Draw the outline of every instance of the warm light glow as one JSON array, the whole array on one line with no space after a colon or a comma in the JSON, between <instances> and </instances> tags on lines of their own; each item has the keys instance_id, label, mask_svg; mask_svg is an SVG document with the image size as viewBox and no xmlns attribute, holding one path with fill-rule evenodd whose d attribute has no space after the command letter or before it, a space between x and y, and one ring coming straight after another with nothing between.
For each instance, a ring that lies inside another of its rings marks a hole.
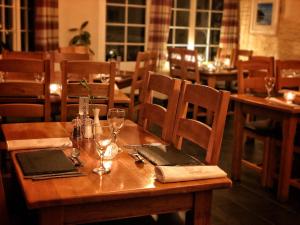
<instances>
[{"instance_id":1,"label":"warm light glow","mask_svg":"<svg viewBox=\"0 0 300 225\"><path fill-rule=\"evenodd\" d=\"M231 67L230 66L230 59L229 58L225 58L223 63L225 64L223 65L227 68Z\"/></svg>"},{"instance_id":2,"label":"warm light glow","mask_svg":"<svg viewBox=\"0 0 300 225\"><path fill-rule=\"evenodd\" d=\"M290 104L291 103L292 103L295 98L295 96L296 96L294 92L290 91L284 93L284 98L286 101L286 102Z\"/></svg>"},{"instance_id":3,"label":"warm light glow","mask_svg":"<svg viewBox=\"0 0 300 225\"><path fill-rule=\"evenodd\" d=\"M61 85L53 83L54 84L50 84L50 92L51 94L55 94L60 95L61 93Z\"/></svg>"},{"instance_id":4,"label":"warm light glow","mask_svg":"<svg viewBox=\"0 0 300 225\"><path fill-rule=\"evenodd\" d=\"M215 70L215 65L214 67L213 63L208 63L207 66L208 70L211 71Z\"/></svg>"}]
</instances>

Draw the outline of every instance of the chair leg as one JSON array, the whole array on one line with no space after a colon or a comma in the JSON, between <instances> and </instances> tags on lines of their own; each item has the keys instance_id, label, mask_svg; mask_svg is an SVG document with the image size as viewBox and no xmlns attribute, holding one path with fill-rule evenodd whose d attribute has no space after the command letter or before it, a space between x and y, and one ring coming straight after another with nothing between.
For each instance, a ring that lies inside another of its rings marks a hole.
<instances>
[{"instance_id":1,"label":"chair leg","mask_svg":"<svg viewBox=\"0 0 300 225\"><path fill-rule=\"evenodd\" d=\"M264 149L263 156L262 167L261 182L263 187L266 187L268 182L268 174L269 168L270 150L270 139L271 138L267 137L264 142Z\"/></svg>"},{"instance_id":2,"label":"chair leg","mask_svg":"<svg viewBox=\"0 0 300 225\"><path fill-rule=\"evenodd\" d=\"M273 185L274 178L276 167L276 158L277 160L276 153L276 141L273 139L271 139L270 142L270 150L268 160L267 178L266 181L266 187L271 188Z\"/></svg>"}]
</instances>

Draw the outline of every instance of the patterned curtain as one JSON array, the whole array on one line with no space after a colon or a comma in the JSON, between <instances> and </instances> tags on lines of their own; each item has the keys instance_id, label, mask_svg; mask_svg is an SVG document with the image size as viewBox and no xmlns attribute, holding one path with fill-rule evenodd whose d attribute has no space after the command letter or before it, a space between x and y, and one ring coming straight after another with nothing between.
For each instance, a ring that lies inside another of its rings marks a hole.
<instances>
[{"instance_id":1,"label":"patterned curtain","mask_svg":"<svg viewBox=\"0 0 300 225\"><path fill-rule=\"evenodd\" d=\"M224 0L224 8L223 13L221 30L219 47L226 49L238 48L239 36L239 0Z\"/></svg>"},{"instance_id":2,"label":"patterned curtain","mask_svg":"<svg viewBox=\"0 0 300 225\"><path fill-rule=\"evenodd\" d=\"M36 50L43 51L53 50L58 49L58 45L59 41L58 36L58 0L37 0L35 6L35 46Z\"/></svg>"},{"instance_id":3,"label":"patterned curtain","mask_svg":"<svg viewBox=\"0 0 300 225\"><path fill-rule=\"evenodd\" d=\"M153 51L159 53L159 58L161 59L165 59L166 47L166 46L168 39L169 29L171 16L172 0L152 0L151 2L150 17L149 31L148 42L148 49L149 51Z\"/></svg>"}]
</instances>

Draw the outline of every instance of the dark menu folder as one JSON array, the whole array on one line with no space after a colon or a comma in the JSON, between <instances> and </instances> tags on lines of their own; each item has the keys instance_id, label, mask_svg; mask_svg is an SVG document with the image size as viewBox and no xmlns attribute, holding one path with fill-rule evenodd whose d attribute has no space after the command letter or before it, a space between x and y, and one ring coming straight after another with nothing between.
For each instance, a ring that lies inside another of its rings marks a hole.
<instances>
[{"instance_id":1,"label":"dark menu folder","mask_svg":"<svg viewBox=\"0 0 300 225\"><path fill-rule=\"evenodd\" d=\"M186 165L202 165L203 163L197 159L192 156L187 154L180 150L175 149L173 146L169 145L162 145L160 146L142 146L137 148L138 153L153 164L159 166L165 166Z\"/></svg>"},{"instance_id":2,"label":"dark menu folder","mask_svg":"<svg viewBox=\"0 0 300 225\"><path fill-rule=\"evenodd\" d=\"M52 149L47 150L43 150L24 152L17 153L16 156L25 177L31 177L40 175L51 174L60 174L70 172L76 172L77 170L70 160L67 157L62 150Z\"/></svg>"}]
</instances>

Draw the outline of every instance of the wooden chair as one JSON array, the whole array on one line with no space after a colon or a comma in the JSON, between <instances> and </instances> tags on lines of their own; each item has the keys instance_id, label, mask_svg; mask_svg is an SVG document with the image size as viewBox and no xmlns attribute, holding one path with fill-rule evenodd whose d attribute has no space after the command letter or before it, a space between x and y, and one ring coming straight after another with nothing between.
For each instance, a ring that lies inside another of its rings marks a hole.
<instances>
[{"instance_id":1,"label":"wooden chair","mask_svg":"<svg viewBox=\"0 0 300 225\"><path fill-rule=\"evenodd\" d=\"M0 70L3 74L8 72L6 81L0 83L0 115L3 117L9 117L32 118L37 117L41 118L45 121L50 121L50 91L49 87L50 83L50 60L41 61L43 60L32 60L10 59L2 59L0 62ZM32 77L37 74L41 77L43 77L42 81L35 81L33 77L30 82L27 78L25 81L20 79L15 80L15 78L11 80L9 76L9 72L16 73L28 73L27 75Z\"/></svg>"},{"instance_id":2,"label":"wooden chair","mask_svg":"<svg viewBox=\"0 0 300 225\"><path fill-rule=\"evenodd\" d=\"M108 109L113 107L114 103L114 95L115 73L115 63L102 62L82 61L62 61L62 86L61 109L61 121L67 121L67 118L73 117L74 118L78 112L78 96L93 96L93 104L96 104L100 109L100 116L106 115ZM90 74L110 74L109 83L96 83L90 82L88 83L90 91L79 82L84 79L87 81ZM71 74L77 74L78 82L75 82L70 76L71 83L68 77Z\"/></svg>"},{"instance_id":3,"label":"wooden chair","mask_svg":"<svg viewBox=\"0 0 300 225\"><path fill-rule=\"evenodd\" d=\"M138 123L145 128L149 130L151 125L155 125L161 127L162 131L161 136L162 139L168 142L171 142L175 116L176 110L179 94L181 81L167 76L151 72L146 75L145 79L143 91L143 101L140 106L139 119ZM168 99L168 104L166 107L153 103L153 92L164 94Z\"/></svg>"},{"instance_id":4,"label":"wooden chair","mask_svg":"<svg viewBox=\"0 0 300 225\"><path fill-rule=\"evenodd\" d=\"M236 49L232 48L229 49L225 48L220 48L220 46L217 50L216 58L222 61L224 61L225 58L228 58L230 61L230 65L229 65L232 69L234 66L236 54Z\"/></svg>"},{"instance_id":5,"label":"wooden chair","mask_svg":"<svg viewBox=\"0 0 300 225\"><path fill-rule=\"evenodd\" d=\"M129 97L130 95L129 112L129 118L133 120L134 121L136 109L137 111L140 103L141 103L142 99L141 95L143 84L143 80L144 82L145 75L148 71L149 67L149 57L150 57L148 52L138 52L135 68L134 74L132 76L132 80L130 92ZM153 67L154 65L154 59L152 65ZM137 100L136 96L139 96Z\"/></svg>"},{"instance_id":6,"label":"wooden chair","mask_svg":"<svg viewBox=\"0 0 300 225\"><path fill-rule=\"evenodd\" d=\"M182 73L183 69L182 60L183 57L182 52L182 48L175 48L169 47L167 48L168 52L168 60L169 64L170 76L173 77L177 78L186 79L185 75Z\"/></svg>"},{"instance_id":7,"label":"wooden chair","mask_svg":"<svg viewBox=\"0 0 300 225\"><path fill-rule=\"evenodd\" d=\"M156 52L148 52L149 56L148 61L148 70L151 71L155 72L157 71L158 57L158 53Z\"/></svg>"},{"instance_id":8,"label":"wooden chair","mask_svg":"<svg viewBox=\"0 0 300 225\"><path fill-rule=\"evenodd\" d=\"M233 67L237 68L237 62L240 61L248 61L252 58L253 52L252 50L238 49L236 49L234 53L235 54L234 59Z\"/></svg>"},{"instance_id":9,"label":"wooden chair","mask_svg":"<svg viewBox=\"0 0 300 225\"><path fill-rule=\"evenodd\" d=\"M177 149L181 149L183 139L186 139L200 146L206 153L204 162L207 164L214 165L218 164L220 156L220 152L224 129L228 106L230 98L230 93L227 91L220 91L204 85L196 84L191 84L186 81L183 81L180 93L179 103L178 104L173 135L173 144ZM199 121L187 118L187 110L190 103L194 104L213 112L214 114L212 125L210 126Z\"/></svg>"},{"instance_id":10,"label":"wooden chair","mask_svg":"<svg viewBox=\"0 0 300 225\"><path fill-rule=\"evenodd\" d=\"M6 225L10 224L9 222L8 211L6 205L6 201L4 189L2 178L2 173L0 168L0 213L1 223Z\"/></svg>"},{"instance_id":11,"label":"wooden chair","mask_svg":"<svg viewBox=\"0 0 300 225\"><path fill-rule=\"evenodd\" d=\"M238 61L238 93L242 94L247 93L258 93L256 94L266 93L264 77L267 76L274 76L273 71L273 66L274 64L273 57L260 57L247 61ZM250 115L247 123L243 130L244 134L244 139L249 137L261 141L264 145L264 149L262 158L262 162L258 163L254 163L252 160L242 159L242 164L251 169L252 169L261 174L261 184L266 187L268 166L268 161L270 149L270 142L271 138L270 136L272 121L268 119L261 119L257 120L253 119L254 115Z\"/></svg>"}]
</instances>

